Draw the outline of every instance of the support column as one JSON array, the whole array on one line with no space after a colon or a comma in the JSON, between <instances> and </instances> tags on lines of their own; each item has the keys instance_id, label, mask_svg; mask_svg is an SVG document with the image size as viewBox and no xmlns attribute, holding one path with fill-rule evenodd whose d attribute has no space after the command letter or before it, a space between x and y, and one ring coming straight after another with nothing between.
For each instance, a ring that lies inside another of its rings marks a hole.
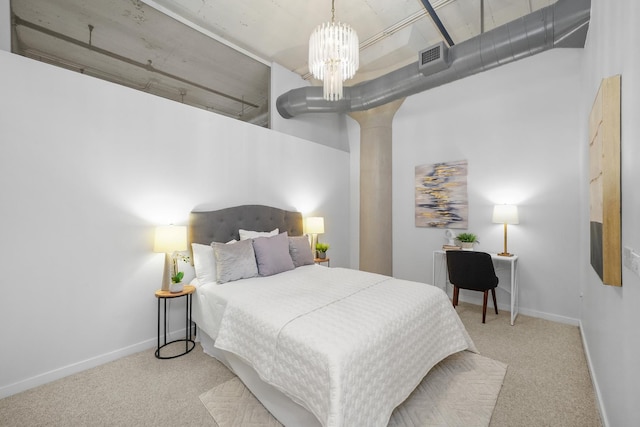
<instances>
[{"instance_id":1,"label":"support column","mask_svg":"<svg viewBox=\"0 0 640 427\"><path fill-rule=\"evenodd\" d=\"M11 53L11 19L10 2L8 1L4 2L0 0L0 49Z\"/></svg>"},{"instance_id":2,"label":"support column","mask_svg":"<svg viewBox=\"0 0 640 427\"><path fill-rule=\"evenodd\" d=\"M365 111L348 113L360 124L360 245L359 266L360 270L392 276L393 247L392 232L392 119L405 98Z\"/></svg>"}]
</instances>

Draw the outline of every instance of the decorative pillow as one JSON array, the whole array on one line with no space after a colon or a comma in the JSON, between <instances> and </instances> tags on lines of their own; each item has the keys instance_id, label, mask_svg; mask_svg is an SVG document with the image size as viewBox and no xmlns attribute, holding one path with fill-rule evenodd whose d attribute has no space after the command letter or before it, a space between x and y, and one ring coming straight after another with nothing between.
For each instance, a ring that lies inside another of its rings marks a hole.
<instances>
[{"instance_id":1,"label":"decorative pillow","mask_svg":"<svg viewBox=\"0 0 640 427\"><path fill-rule=\"evenodd\" d=\"M251 239L258 237L266 237L278 235L279 231L278 227L270 232L263 232L251 231L240 229L239 230L240 240L244 240Z\"/></svg>"},{"instance_id":2,"label":"decorative pillow","mask_svg":"<svg viewBox=\"0 0 640 427\"><path fill-rule=\"evenodd\" d=\"M245 278L256 277L258 273L255 256L251 239L234 243L226 244L214 242L211 245L214 251L216 261L217 283L224 283Z\"/></svg>"},{"instance_id":3,"label":"decorative pillow","mask_svg":"<svg viewBox=\"0 0 640 427\"><path fill-rule=\"evenodd\" d=\"M192 243L193 258L195 271L197 279L203 284L208 283L214 283L217 281L216 268L216 262L212 245L207 245Z\"/></svg>"},{"instance_id":4,"label":"decorative pillow","mask_svg":"<svg viewBox=\"0 0 640 427\"><path fill-rule=\"evenodd\" d=\"M269 276L296 268L289 253L288 232L284 232L275 236L267 237L259 237L252 239L258 270L260 276Z\"/></svg>"},{"instance_id":5,"label":"decorative pillow","mask_svg":"<svg viewBox=\"0 0 640 427\"><path fill-rule=\"evenodd\" d=\"M289 237L289 250L293 263L295 267L299 267L303 265L309 265L314 263L313 252L312 252L308 236L304 235L305 236L293 236Z\"/></svg>"}]
</instances>

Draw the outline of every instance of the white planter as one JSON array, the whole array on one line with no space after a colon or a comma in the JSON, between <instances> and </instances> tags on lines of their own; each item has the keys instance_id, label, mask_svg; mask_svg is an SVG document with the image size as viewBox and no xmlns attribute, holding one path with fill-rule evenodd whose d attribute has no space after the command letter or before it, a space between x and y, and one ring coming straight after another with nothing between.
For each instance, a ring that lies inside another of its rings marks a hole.
<instances>
[{"instance_id":1,"label":"white planter","mask_svg":"<svg viewBox=\"0 0 640 427\"><path fill-rule=\"evenodd\" d=\"M462 249L465 250L469 251L473 251L474 245L476 243L470 242L460 242L461 246Z\"/></svg>"},{"instance_id":2,"label":"white planter","mask_svg":"<svg viewBox=\"0 0 640 427\"><path fill-rule=\"evenodd\" d=\"M184 287L184 283L182 282L178 283L171 283L170 285L170 289L169 289L171 293L177 293L182 292Z\"/></svg>"}]
</instances>

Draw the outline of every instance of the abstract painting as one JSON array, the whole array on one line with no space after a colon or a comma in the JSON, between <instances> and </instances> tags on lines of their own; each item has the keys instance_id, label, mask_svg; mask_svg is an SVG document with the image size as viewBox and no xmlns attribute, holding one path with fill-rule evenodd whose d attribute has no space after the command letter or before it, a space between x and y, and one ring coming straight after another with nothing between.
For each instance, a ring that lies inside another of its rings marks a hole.
<instances>
[{"instance_id":1,"label":"abstract painting","mask_svg":"<svg viewBox=\"0 0 640 427\"><path fill-rule=\"evenodd\" d=\"M596 96L589 118L589 155L590 165L589 169L590 215L590 258L592 266L605 285L622 286L621 233L621 205L620 142L621 137L620 124L621 110L620 101L621 79L618 75L603 80Z\"/></svg>"},{"instance_id":2,"label":"abstract painting","mask_svg":"<svg viewBox=\"0 0 640 427\"><path fill-rule=\"evenodd\" d=\"M445 162L419 166L415 166L415 227L453 228L466 229L468 225L467 171L468 165L466 159L461 161Z\"/></svg>"}]
</instances>

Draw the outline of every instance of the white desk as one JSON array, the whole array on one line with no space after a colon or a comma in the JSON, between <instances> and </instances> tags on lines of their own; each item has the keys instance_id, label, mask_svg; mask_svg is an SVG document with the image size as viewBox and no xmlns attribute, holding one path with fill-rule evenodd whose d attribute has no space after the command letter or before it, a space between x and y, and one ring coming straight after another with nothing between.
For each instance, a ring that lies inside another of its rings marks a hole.
<instances>
[{"instance_id":1,"label":"white desk","mask_svg":"<svg viewBox=\"0 0 640 427\"><path fill-rule=\"evenodd\" d=\"M515 255L510 257L497 255L492 253L491 256L496 272L509 268L510 274L511 316L510 321L513 326L518 313L518 289L517 276L518 256ZM432 284L439 287L437 279L444 273L444 290L447 291L446 285L449 283L446 261L445 251L439 250L433 252L432 279Z\"/></svg>"}]
</instances>

